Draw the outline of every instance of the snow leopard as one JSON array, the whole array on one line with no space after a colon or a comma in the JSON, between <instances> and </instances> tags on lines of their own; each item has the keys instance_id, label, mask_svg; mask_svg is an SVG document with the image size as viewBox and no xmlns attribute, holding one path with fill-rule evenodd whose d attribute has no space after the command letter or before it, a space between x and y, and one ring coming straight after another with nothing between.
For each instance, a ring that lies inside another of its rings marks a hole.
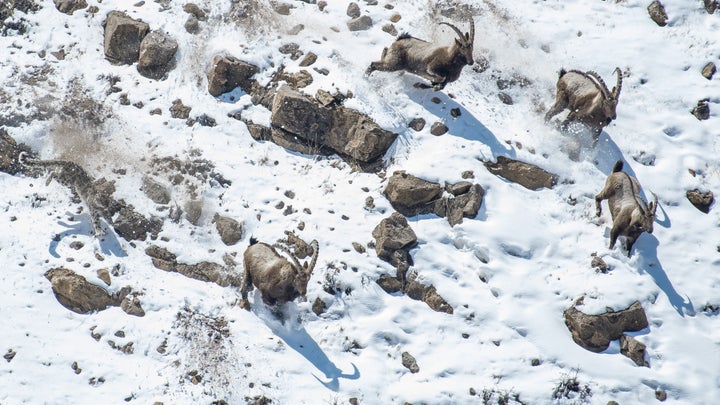
<instances>
[{"instance_id":1,"label":"snow leopard","mask_svg":"<svg viewBox=\"0 0 720 405\"><path fill-rule=\"evenodd\" d=\"M120 205L111 195L114 191L114 185L103 179L96 181L79 165L71 161L57 160L44 160L29 158L26 152L21 152L18 158L19 162L26 166L44 168L50 172L45 184L49 185L53 179L62 185L68 187L87 207L90 215L94 235L99 237L105 235L100 222L101 217L112 227L112 216L120 210Z\"/></svg>"}]
</instances>

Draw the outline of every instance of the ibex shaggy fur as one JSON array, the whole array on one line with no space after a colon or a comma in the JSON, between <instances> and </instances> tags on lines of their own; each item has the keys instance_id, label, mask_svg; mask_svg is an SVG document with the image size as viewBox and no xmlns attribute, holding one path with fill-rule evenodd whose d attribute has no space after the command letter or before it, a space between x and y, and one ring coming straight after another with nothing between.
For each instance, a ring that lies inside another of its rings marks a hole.
<instances>
[{"instance_id":1,"label":"ibex shaggy fur","mask_svg":"<svg viewBox=\"0 0 720 405\"><path fill-rule=\"evenodd\" d=\"M584 124L592 130L596 141L603 128L616 118L616 109L622 84L622 74L619 68L616 68L617 78L616 86L610 91L600 76L594 71L583 72L575 70L567 71L561 69L557 85L556 101L545 116L545 122L549 122L551 118L567 108L569 112L561 127L565 130L570 123L577 122Z\"/></svg>"},{"instance_id":2,"label":"ibex shaggy fur","mask_svg":"<svg viewBox=\"0 0 720 405\"><path fill-rule=\"evenodd\" d=\"M435 90L443 89L445 85L458 79L462 70L465 65L473 65L473 48L475 28L473 19L470 17L470 32L464 34L455 26L446 22L441 22L454 30L458 36L452 46L441 46L413 37L408 34L403 34L388 48L384 48L380 61L372 62L366 71L367 76L376 70L385 71L396 71L403 70L430 80Z\"/></svg>"},{"instance_id":3,"label":"ibex shaggy fur","mask_svg":"<svg viewBox=\"0 0 720 405\"><path fill-rule=\"evenodd\" d=\"M241 290L242 299L241 306L249 310L250 306L247 300L247 294L253 285L260 290L264 303L268 305L282 304L291 301L300 296L305 296L310 277L317 260L319 248L317 240L313 240L310 244L313 250L311 261L301 266L296 256L285 247L278 245L274 247L251 238L250 245L244 253L244 272ZM276 251L276 247L289 255L290 262Z\"/></svg>"},{"instance_id":4,"label":"ibex shaggy fur","mask_svg":"<svg viewBox=\"0 0 720 405\"><path fill-rule=\"evenodd\" d=\"M613 248L619 236L625 236L627 253L630 257L632 246L640 235L644 232L652 233L654 220L657 207L657 196L653 194L655 200L647 205L640 195L640 186L636 179L622 171L623 161L617 160L612 172L608 177L602 191L595 196L597 217L601 215L601 201L607 199L613 222L611 231L609 249Z\"/></svg>"}]
</instances>

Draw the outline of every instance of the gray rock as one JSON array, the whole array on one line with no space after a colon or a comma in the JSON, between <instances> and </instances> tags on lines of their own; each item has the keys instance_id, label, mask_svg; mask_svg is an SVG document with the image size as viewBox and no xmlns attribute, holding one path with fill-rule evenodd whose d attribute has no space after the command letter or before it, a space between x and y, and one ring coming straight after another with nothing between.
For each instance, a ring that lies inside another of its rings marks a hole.
<instances>
[{"instance_id":1,"label":"gray rock","mask_svg":"<svg viewBox=\"0 0 720 405\"><path fill-rule=\"evenodd\" d=\"M635 302L625 310L609 312L598 315L588 315L581 312L574 306L567 309L564 313L565 322L575 342L582 347L592 352L601 352L607 349L611 341L619 339L626 332L632 332L642 330L648 326L647 318L640 302Z\"/></svg>"},{"instance_id":2,"label":"gray rock","mask_svg":"<svg viewBox=\"0 0 720 405\"><path fill-rule=\"evenodd\" d=\"M198 199L190 199L185 203L183 208L185 212L185 216L188 222L198 227L203 209L203 204L202 200Z\"/></svg>"},{"instance_id":3,"label":"gray rock","mask_svg":"<svg viewBox=\"0 0 720 405\"><path fill-rule=\"evenodd\" d=\"M647 8L649 14L652 20L658 25L662 27L667 25L668 16L662 3L658 0L654 0Z\"/></svg>"},{"instance_id":4,"label":"gray rock","mask_svg":"<svg viewBox=\"0 0 720 405\"><path fill-rule=\"evenodd\" d=\"M410 354L407 352L403 352L401 358L402 356L402 365L412 372L410 373L416 373L420 370L415 358Z\"/></svg>"},{"instance_id":5,"label":"gray rock","mask_svg":"<svg viewBox=\"0 0 720 405\"><path fill-rule=\"evenodd\" d=\"M413 119L409 122L408 126L417 132L421 131L425 126L426 122L423 118L418 117Z\"/></svg>"},{"instance_id":6,"label":"gray rock","mask_svg":"<svg viewBox=\"0 0 720 405\"><path fill-rule=\"evenodd\" d=\"M18 161L19 150L16 142L8 133L4 128L0 128L0 171L8 173L12 175L20 171L22 167Z\"/></svg>"},{"instance_id":7,"label":"gray rock","mask_svg":"<svg viewBox=\"0 0 720 405\"><path fill-rule=\"evenodd\" d=\"M194 264L177 263L176 256L164 248L153 245L146 249L145 253L152 258L153 265L160 270L171 272L176 272L186 277L205 282L212 282L223 287L231 286L236 287L241 286L242 279L242 275L237 272L234 265L225 266L215 263L205 261Z\"/></svg>"},{"instance_id":8,"label":"gray rock","mask_svg":"<svg viewBox=\"0 0 720 405\"><path fill-rule=\"evenodd\" d=\"M242 61L232 56L223 54L214 56L212 66L208 74L208 90L210 94L216 97L224 93L230 92L237 87L239 87L248 94L252 91L253 83L251 77L259 72L259 68L251 64Z\"/></svg>"},{"instance_id":9,"label":"gray rock","mask_svg":"<svg viewBox=\"0 0 720 405\"><path fill-rule=\"evenodd\" d=\"M620 338L620 352L624 355L632 360L639 366L649 367L649 363L645 360L646 354L646 345L638 341L632 337L627 335L622 335Z\"/></svg>"},{"instance_id":10,"label":"gray rock","mask_svg":"<svg viewBox=\"0 0 720 405\"><path fill-rule=\"evenodd\" d=\"M706 11L710 14L714 14L714 13L720 5L717 0L704 0L704 4Z\"/></svg>"},{"instance_id":11,"label":"gray rock","mask_svg":"<svg viewBox=\"0 0 720 405\"><path fill-rule=\"evenodd\" d=\"M356 18L360 16L361 12L360 8L358 4L354 2L352 2L348 4L346 15L352 18Z\"/></svg>"},{"instance_id":12,"label":"gray rock","mask_svg":"<svg viewBox=\"0 0 720 405\"><path fill-rule=\"evenodd\" d=\"M223 243L228 246L235 245L238 241L242 239L243 229L242 223L238 222L233 218L222 216L217 213L214 216L213 221L215 222L216 228L220 236Z\"/></svg>"},{"instance_id":13,"label":"gray rock","mask_svg":"<svg viewBox=\"0 0 720 405\"><path fill-rule=\"evenodd\" d=\"M711 207L714 201L714 194L710 191L703 192L698 189L690 190L686 191L686 196L691 203L699 210L704 213L709 213Z\"/></svg>"},{"instance_id":14,"label":"gray rock","mask_svg":"<svg viewBox=\"0 0 720 405\"><path fill-rule=\"evenodd\" d=\"M197 19L197 20L204 21L207 19L207 15L205 11L204 11L197 5L193 3L185 3L187 4L183 5L183 10Z\"/></svg>"},{"instance_id":15,"label":"gray rock","mask_svg":"<svg viewBox=\"0 0 720 405\"><path fill-rule=\"evenodd\" d=\"M376 252L381 259L389 261L395 251L404 250L408 250L417 244L417 236L409 225L406 218L399 213L395 212L388 217L382 220L373 231L372 235L376 240Z\"/></svg>"},{"instance_id":16,"label":"gray rock","mask_svg":"<svg viewBox=\"0 0 720 405\"><path fill-rule=\"evenodd\" d=\"M78 10L85 9L88 5L85 0L54 0L55 5L57 10L61 12L66 14L71 15Z\"/></svg>"},{"instance_id":17,"label":"gray rock","mask_svg":"<svg viewBox=\"0 0 720 405\"><path fill-rule=\"evenodd\" d=\"M113 228L119 235L129 241L136 240L146 240L148 232L152 235L157 235L162 228L162 221L156 218L148 219L141 214L136 212L132 206L123 206L119 211L117 218L113 222Z\"/></svg>"},{"instance_id":18,"label":"gray rock","mask_svg":"<svg viewBox=\"0 0 720 405\"><path fill-rule=\"evenodd\" d=\"M388 274L382 274L376 282L386 293L391 294L402 291L403 289L403 283L399 279Z\"/></svg>"},{"instance_id":19,"label":"gray rock","mask_svg":"<svg viewBox=\"0 0 720 405\"><path fill-rule=\"evenodd\" d=\"M393 24L388 24L390 23L383 25L382 30L382 31L387 33L394 37L398 35L398 32L396 28Z\"/></svg>"},{"instance_id":20,"label":"gray rock","mask_svg":"<svg viewBox=\"0 0 720 405\"><path fill-rule=\"evenodd\" d=\"M134 63L138 60L140 53L140 44L149 31L149 25L143 22L133 19L122 12L116 11L112 11L108 14L104 24L104 52L107 59L115 63L128 64Z\"/></svg>"},{"instance_id":21,"label":"gray rock","mask_svg":"<svg viewBox=\"0 0 720 405\"><path fill-rule=\"evenodd\" d=\"M453 197L444 197L436 202L433 207L433 211L436 215L447 218L450 225L454 226L463 222L463 218L472 218L476 217L479 210L482 205L485 191L480 185L475 184L470 186L467 192Z\"/></svg>"},{"instance_id":22,"label":"gray rock","mask_svg":"<svg viewBox=\"0 0 720 405\"><path fill-rule=\"evenodd\" d=\"M303 59L299 64L299 66L304 67L310 66L315 63L317 59L317 55L313 52L309 52Z\"/></svg>"},{"instance_id":23,"label":"gray rock","mask_svg":"<svg viewBox=\"0 0 720 405\"><path fill-rule=\"evenodd\" d=\"M703 99L698 101L697 105L690 112L699 120L707 120L710 116L709 99Z\"/></svg>"},{"instance_id":24,"label":"gray rock","mask_svg":"<svg viewBox=\"0 0 720 405\"><path fill-rule=\"evenodd\" d=\"M440 197L443 190L439 183L430 182L406 173L405 171L396 171L390 178L386 187L383 193L387 197L393 208L402 214L408 216L412 216L425 214L433 212L433 206L432 202Z\"/></svg>"},{"instance_id":25,"label":"gray rock","mask_svg":"<svg viewBox=\"0 0 720 405\"><path fill-rule=\"evenodd\" d=\"M166 34L160 31L152 31L145 36L141 43L137 68L139 73L146 77L158 80L166 77L167 73L171 70L174 63L174 57L178 47L178 43Z\"/></svg>"},{"instance_id":26,"label":"gray rock","mask_svg":"<svg viewBox=\"0 0 720 405\"><path fill-rule=\"evenodd\" d=\"M170 189L158 181L148 176L144 176L142 190L145 194L150 199L157 204L168 204L171 200Z\"/></svg>"},{"instance_id":27,"label":"gray rock","mask_svg":"<svg viewBox=\"0 0 720 405\"><path fill-rule=\"evenodd\" d=\"M712 62L708 62L703 68L701 72L702 76L709 80L711 80L716 72L717 72L717 68L715 64Z\"/></svg>"},{"instance_id":28,"label":"gray rock","mask_svg":"<svg viewBox=\"0 0 720 405\"><path fill-rule=\"evenodd\" d=\"M542 188L552 188L557 184L558 176L542 169L537 166L505 157L499 156L496 163L486 162L485 165L490 172L507 180L521 185L531 190L536 190Z\"/></svg>"},{"instance_id":29,"label":"gray rock","mask_svg":"<svg viewBox=\"0 0 720 405\"><path fill-rule=\"evenodd\" d=\"M440 122L436 122L431 125L431 127L430 131L432 135L439 136L443 135L449 131L449 129L444 123Z\"/></svg>"},{"instance_id":30,"label":"gray rock","mask_svg":"<svg viewBox=\"0 0 720 405\"><path fill-rule=\"evenodd\" d=\"M120 305L121 309L126 313L134 316L141 317L145 316L145 312L142 307L139 298L136 296L128 294L122 301Z\"/></svg>"},{"instance_id":31,"label":"gray rock","mask_svg":"<svg viewBox=\"0 0 720 405\"><path fill-rule=\"evenodd\" d=\"M173 101L172 105L169 109L172 118L183 119L188 119L190 112L192 108L184 105L181 99L177 99Z\"/></svg>"},{"instance_id":32,"label":"gray rock","mask_svg":"<svg viewBox=\"0 0 720 405\"><path fill-rule=\"evenodd\" d=\"M196 34L200 31L199 20L195 17L191 14L186 21L184 25L185 31L191 34Z\"/></svg>"},{"instance_id":33,"label":"gray rock","mask_svg":"<svg viewBox=\"0 0 720 405\"><path fill-rule=\"evenodd\" d=\"M120 304L113 300L113 297L103 288L89 282L83 277L68 269L62 268L54 268L49 270L45 273L45 277L51 282L53 292L60 303L65 307L76 313L84 314L103 310L110 306Z\"/></svg>"},{"instance_id":34,"label":"gray rock","mask_svg":"<svg viewBox=\"0 0 720 405\"><path fill-rule=\"evenodd\" d=\"M362 31L370 29L374 25L372 20L368 15L364 15L353 19L347 22L347 26L350 31Z\"/></svg>"}]
</instances>

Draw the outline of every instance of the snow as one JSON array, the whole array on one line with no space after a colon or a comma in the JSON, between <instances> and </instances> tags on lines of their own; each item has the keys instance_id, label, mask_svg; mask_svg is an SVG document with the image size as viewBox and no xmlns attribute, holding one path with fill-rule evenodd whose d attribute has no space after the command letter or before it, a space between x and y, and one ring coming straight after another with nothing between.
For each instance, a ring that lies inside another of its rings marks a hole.
<instances>
[{"instance_id":1,"label":"snow","mask_svg":"<svg viewBox=\"0 0 720 405\"><path fill-rule=\"evenodd\" d=\"M0 351L16 351L13 361L0 361L0 403L206 403L222 399L233 405L262 395L280 404L346 403L354 397L364 404L414 403L453 404L481 402L483 390L517 395L525 404L570 403L581 399L552 399L553 388L572 376L593 391L587 403L654 403L656 389L667 391L669 404L714 403L720 395L720 317L704 306L720 304L720 210L701 213L684 196L689 189L720 191L719 76L709 81L699 74L704 65L720 56L720 20L703 9L702 2L665 2L670 24L660 28L648 17L646 2L569 0L499 2L465 1L476 22L475 57L490 64L482 73L466 66L460 78L440 92L413 88L420 79L410 74L375 72L366 78L363 71L394 39L381 29L396 12L402 16L395 28L422 38L450 43L453 32L438 21L452 21L464 31L468 22L441 16L439 10L450 2L398 0L359 8L375 22L369 31L350 32L345 25L348 0L330 1L323 13L316 5L294 0L290 16L278 15L265 0L251 1L255 18L247 25L227 17L231 2L196 1L209 14L197 36L185 32L183 2L169 2L166 11L156 2L89 2L100 11L59 14L52 1L44 0L36 13L14 15L28 22L27 34L0 37L4 57L0 63L0 117L77 106L79 94L101 104L110 117L94 126L43 118L5 129L46 158L72 159L96 176L116 181L115 197L124 199L143 214L167 217L139 189L154 157L207 158L231 185L226 188L201 184L198 191L205 207L198 226L166 219L160 240L130 243L111 234L103 243L93 237L88 215L76 215L69 190L45 179L0 173L0 283L3 295ZM301 69L277 48L290 41L318 55L307 94L322 90L354 93L344 105L364 112L399 137L387 156L387 176L399 169L430 181L457 182L468 169L487 192L479 215L451 228L445 219L431 215L408 218L420 242L411 252L419 279L434 286L454 309L454 315L440 313L401 294L388 295L374 281L382 274L395 272L373 252L357 253L350 243L368 244L373 228L393 210L382 194L386 181L376 174L355 172L337 157L321 158L291 152L269 142L254 142L243 123L227 116L238 111L256 123L269 123L269 112L238 90L233 98L209 96L205 72L215 53L226 52L260 67L259 81L266 82L281 63L290 73ZM240 292L155 269L144 248L156 243L177 254L179 263L221 262L225 253L242 255L251 236L272 243L288 230L320 243L319 259L306 298L285 305L281 322L253 291L251 313L235 305ZM605 128L595 149L544 124L543 115L553 102L558 69L596 70L612 87L616 65L625 72L617 119ZM111 10L121 10L171 35L179 44L176 67L163 82L141 77L134 66L114 66L104 59L102 20ZM620 248L608 249L610 216L605 202L601 219L595 216L594 198L618 158L643 187L646 198L656 192L660 203L653 234L642 234L629 259ZM651 326L632 335L647 346L648 369L619 354L617 342L599 354L574 344L561 314L582 296L581 311L595 314L641 302ZM114 268L110 293L128 285L139 292L146 317L132 317L116 307L87 315L73 313L57 303L44 272L63 265L101 286L96 270ZM481 161L507 156L533 163L561 176L559 186L533 192L488 173ZM211 219L215 211L245 223L244 238L235 247L222 244ZM174 99L216 119L217 127L188 126L168 113ZM515 101L511 106L499 101L497 79L527 78L530 84L504 89ZM698 100L710 97L709 120L699 121L689 113ZM119 104L120 93L108 93L110 75L132 103L143 102L143 108ZM589 266L594 251L612 267L607 274L597 273ZM403 351L414 355L421 370L414 375L400 363ZM190 197L185 187L173 186L173 203L182 206ZM428 130L432 122L444 121L450 132L437 138ZM320 317L310 309L317 296L329 305ZM406 127L417 116L429 122L420 133ZM120 346L133 342L132 355L111 348L109 340ZM288 216L274 206L281 200L296 211ZM643 154L654 157L654 165L645 166L634 159ZM569 159L575 143L583 144L580 160ZM330 282L341 288L335 296L322 289ZM286 34L298 22L305 28L296 36ZM193 369L203 377L198 385L190 381ZM367 196L374 197L375 209L364 208ZM63 61L49 54L64 48ZM43 80L28 80L42 71L48 72ZM85 244L79 251L69 246L74 240Z\"/></svg>"}]
</instances>

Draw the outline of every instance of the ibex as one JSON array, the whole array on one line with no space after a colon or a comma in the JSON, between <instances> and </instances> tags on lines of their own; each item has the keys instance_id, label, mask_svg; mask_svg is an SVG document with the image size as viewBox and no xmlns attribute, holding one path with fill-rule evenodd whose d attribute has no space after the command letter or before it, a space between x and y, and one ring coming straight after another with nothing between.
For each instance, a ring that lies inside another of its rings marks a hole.
<instances>
[{"instance_id":1,"label":"ibex","mask_svg":"<svg viewBox=\"0 0 720 405\"><path fill-rule=\"evenodd\" d=\"M254 286L259 289L262 295L263 302L268 305L284 304L306 294L308 283L317 260L319 248L317 240L313 240L310 244L313 250L312 257L309 264L306 262L301 266L296 256L286 248L280 245L271 246L251 238L250 245L244 253L244 271L241 292L242 299L241 306L249 311L250 307L247 297L248 291ZM275 247L286 253L291 261L282 256L276 251Z\"/></svg>"},{"instance_id":2,"label":"ibex","mask_svg":"<svg viewBox=\"0 0 720 405\"><path fill-rule=\"evenodd\" d=\"M607 199L613 222L610 234L610 242L609 249L613 248L619 236L625 236L627 253L630 257L632 246L640 235L644 232L652 233L654 220L657 207L657 196L653 193L655 200L647 205L640 195L640 186L636 179L622 171L623 162L619 159L613 167L613 171L608 177L602 191L595 196L597 217L601 215L601 201Z\"/></svg>"},{"instance_id":3,"label":"ibex","mask_svg":"<svg viewBox=\"0 0 720 405\"><path fill-rule=\"evenodd\" d=\"M616 118L616 109L622 84L622 74L619 68L616 68L617 78L616 86L610 91L601 77L594 71L583 72L575 70L567 71L561 69L557 85L556 101L545 116L545 123L549 122L551 118L567 108L570 111L561 126L564 130L571 122L580 122L592 130L596 141L603 128Z\"/></svg>"},{"instance_id":4,"label":"ibex","mask_svg":"<svg viewBox=\"0 0 720 405\"><path fill-rule=\"evenodd\" d=\"M374 71L396 71L403 70L430 80L434 89L439 90L443 89L445 85L458 79L462 70L465 65L473 65L473 48L475 28L473 20L470 16L470 32L464 34L455 26L446 22L439 23L450 26L458 36L452 46L441 46L413 37L408 34L402 34L389 48L384 48L380 61L372 62L365 73L369 75Z\"/></svg>"}]
</instances>

